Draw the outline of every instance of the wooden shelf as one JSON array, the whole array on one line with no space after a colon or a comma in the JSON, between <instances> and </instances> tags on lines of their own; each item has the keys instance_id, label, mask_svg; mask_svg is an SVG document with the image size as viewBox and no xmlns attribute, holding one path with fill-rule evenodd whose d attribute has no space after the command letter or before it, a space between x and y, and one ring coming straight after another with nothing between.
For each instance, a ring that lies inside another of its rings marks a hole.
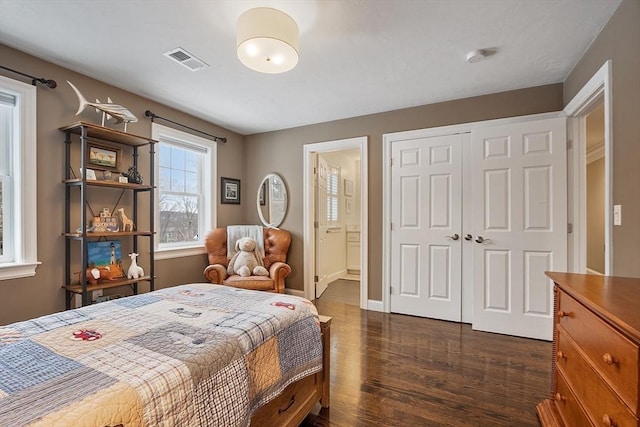
<instances>
[{"instance_id":1,"label":"wooden shelf","mask_svg":"<svg viewBox=\"0 0 640 427\"><path fill-rule=\"evenodd\" d=\"M146 231L135 231L131 232L87 232L87 238L110 237L136 236L150 236L156 233L147 231ZM73 232L75 233L63 233L62 236L70 238L82 238L82 233Z\"/></svg>"},{"instance_id":2,"label":"wooden shelf","mask_svg":"<svg viewBox=\"0 0 640 427\"><path fill-rule=\"evenodd\" d=\"M118 287L122 286L131 285L143 281L149 281L152 279L151 276L145 276L140 278L136 279L112 280L100 282L94 285L87 285L86 288L87 292L90 292L98 290ZM75 284L71 285L66 285L62 287L70 292L78 294L82 294L82 286L79 284Z\"/></svg>"},{"instance_id":3,"label":"wooden shelf","mask_svg":"<svg viewBox=\"0 0 640 427\"><path fill-rule=\"evenodd\" d=\"M69 131L74 134L80 135L83 127L86 129L87 137L98 139L110 142L114 142L125 145L134 146L139 146L157 143L158 141L149 138L136 135L117 130L104 127L94 124L80 121L60 128L58 129L64 132Z\"/></svg>"},{"instance_id":4,"label":"wooden shelf","mask_svg":"<svg viewBox=\"0 0 640 427\"><path fill-rule=\"evenodd\" d=\"M126 243L130 243L134 251L138 251L138 244L141 238L148 239L149 248L154 248L154 191L155 187L153 177L156 140L85 122L81 121L59 128L65 135L65 173L63 181L65 193L65 223L62 235L65 241L65 284L66 308L70 309L74 295L82 295L82 304L88 304L91 291L127 286L131 286L134 294L138 293L137 282L148 282L150 291L154 290L155 285L154 262L153 250L149 257L149 265L144 268L148 276L130 280L124 277L113 280L104 280L92 285L83 273L76 278L76 273L72 273L72 267L82 270L83 266L75 267L74 260L79 261L72 249L81 253L80 260L86 263L89 259L89 242L94 242L100 239L113 240L122 238ZM73 172L74 165L87 169L89 158L84 154L93 140L104 142L109 146L116 146L122 157L123 153L131 156L131 164L137 168L138 155L141 147L146 147L149 152L148 162L150 178L147 184L125 183L109 180L87 180L81 176L77 177ZM102 200L109 196L109 192L120 193L114 209L126 193L133 213L131 220L136 225L141 218L138 208L140 198L149 200L149 206L142 209L143 217L148 215L148 223L143 230L110 232L98 227L101 232L91 232L87 225L90 219L87 210L92 212L87 199L90 193L94 193ZM80 208L80 228L72 227L72 210ZM73 153L81 153L76 163L72 164ZM71 190L75 187L81 191ZM80 203L74 203L79 199Z\"/></svg>"},{"instance_id":5,"label":"wooden shelf","mask_svg":"<svg viewBox=\"0 0 640 427\"><path fill-rule=\"evenodd\" d=\"M92 186L104 187L126 189L146 191L151 190L156 187L150 185L127 183L121 183L113 181L99 180L87 180L86 183L87 185ZM61 181L70 186L80 186L83 181L79 178L69 179Z\"/></svg>"}]
</instances>

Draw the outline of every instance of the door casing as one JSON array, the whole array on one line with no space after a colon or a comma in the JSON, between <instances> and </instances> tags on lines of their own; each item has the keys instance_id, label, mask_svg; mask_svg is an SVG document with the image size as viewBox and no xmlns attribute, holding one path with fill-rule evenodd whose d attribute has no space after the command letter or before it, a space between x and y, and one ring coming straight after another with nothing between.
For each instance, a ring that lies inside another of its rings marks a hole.
<instances>
[{"instance_id":1,"label":"door casing","mask_svg":"<svg viewBox=\"0 0 640 427\"><path fill-rule=\"evenodd\" d=\"M360 308L369 310L380 311L379 305L374 302L370 304L368 298L368 153L367 148L369 139L365 136L352 138L307 144L303 145L303 224L304 258L304 297L310 300L314 299L315 286L314 281L315 244L314 215L314 153L318 153L356 148L360 150L360 158L361 162L360 175L361 188L360 197L360 234L361 238L360 257L361 268L360 273Z\"/></svg>"},{"instance_id":2,"label":"door casing","mask_svg":"<svg viewBox=\"0 0 640 427\"><path fill-rule=\"evenodd\" d=\"M573 224L573 233L569 233L568 260L569 271L577 273L586 273L587 240L586 235L586 116L601 101L604 105L604 116L605 202L604 220L605 224L605 275L614 275L613 266L613 232L612 228L613 194L613 159L612 104L611 92L612 78L612 60L607 60L601 67L565 107L563 111L569 117L568 126L568 140L572 142L572 147L568 153L568 177L569 181L568 204L569 223Z\"/></svg>"}]
</instances>

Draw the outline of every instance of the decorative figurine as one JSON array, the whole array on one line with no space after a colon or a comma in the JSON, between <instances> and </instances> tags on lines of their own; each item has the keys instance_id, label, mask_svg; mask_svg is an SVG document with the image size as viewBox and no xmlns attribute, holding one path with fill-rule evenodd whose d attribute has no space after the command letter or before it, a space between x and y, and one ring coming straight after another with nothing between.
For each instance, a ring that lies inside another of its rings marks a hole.
<instances>
[{"instance_id":1,"label":"decorative figurine","mask_svg":"<svg viewBox=\"0 0 640 427\"><path fill-rule=\"evenodd\" d=\"M131 260L131 264L128 270L127 278L132 279L136 279L140 278L144 276L144 272L142 268L137 265L137 261L136 260L139 254L135 253L130 253L129 256Z\"/></svg>"},{"instance_id":2,"label":"decorative figurine","mask_svg":"<svg viewBox=\"0 0 640 427\"><path fill-rule=\"evenodd\" d=\"M127 217L124 211L124 208L118 208L115 215L119 218L120 222L120 230L124 232L128 231L133 232L134 230L134 224L132 220Z\"/></svg>"},{"instance_id":3,"label":"decorative figurine","mask_svg":"<svg viewBox=\"0 0 640 427\"><path fill-rule=\"evenodd\" d=\"M103 114L102 119L102 125L104 128L105 116L107 120L112 117L116 120L116 124L124 123L124 130L126 133L126 125L131 122L136 122L138 121L137 117L126 108L120 105L112 103L111 99L108 97L108 103L101 103L97 99L95 103L87 101L87 100L77 88L69 81L67 81L78 97L79 103L79 107L76 115L78 115L87 107L93 107L98 111L102 111Z\"/></svg>"},{"instance_id":4,"label":"decorative figurine","mask_svg":"<svg viewBox=\"0 0 640 427\"><path fill-rule=\"evenodd\" d=\"M127 173L123 172L121 174L126 177L128 178L128 183L142 184L143 180L141 176L137 170L134 166L132 166L128 168Z\"/></svg>"}]
</instances>

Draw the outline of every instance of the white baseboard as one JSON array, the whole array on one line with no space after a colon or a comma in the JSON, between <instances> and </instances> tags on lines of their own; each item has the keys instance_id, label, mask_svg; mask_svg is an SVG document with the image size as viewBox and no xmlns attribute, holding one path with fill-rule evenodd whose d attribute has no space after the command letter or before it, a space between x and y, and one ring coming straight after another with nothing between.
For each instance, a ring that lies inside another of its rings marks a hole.
<instances>
[{"instance_id":1,"label":"white baseboard","mask_svg":"<svg viewBox=\"0 0 640 427\"><path fill-rule=\"evenodd\" d=\"M339 279L340 279L347 274L347 270L345 269L328 275L327 278L327 282L330 283Z\"/></svg>"},{"instance_id":2,"label":"white baseboard","mask_svg":"<svg viewBox=\"0 0 640 427\"><path fill-rule=\"evenodd\" d=\"M383 306L382 301L376 300L368 300L367 303L367 308L365 309L372 311L383 312Z\"/></svg>"},{"instance_id":3,"label":"white baseboard","mask_svg":"<svg viewBox=\"0 0 640 427\"><path fill-rule=\"evenodd\" d=\"M598 275L603 275L603 273L597 271L589 268L586 268L586 270L587 274Z\"/></svg>"}]
</instances>

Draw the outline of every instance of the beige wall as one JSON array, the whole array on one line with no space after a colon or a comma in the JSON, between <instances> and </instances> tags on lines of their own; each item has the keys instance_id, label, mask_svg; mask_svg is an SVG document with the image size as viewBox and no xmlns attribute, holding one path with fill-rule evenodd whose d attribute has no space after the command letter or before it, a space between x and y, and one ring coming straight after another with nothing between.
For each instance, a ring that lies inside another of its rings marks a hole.
<instances>
[{"instance_id":1,"label":"beige wall","mask_svg":"<svg viewBox=\"0 0 640 427\"><path fill-rule=\"evenodd\" d=\"M640 277L640 206L640 7L640 0L624 0L607 24L573 70L564 83L564 103L568 103L607 60L612 59L613 145L613 204L622 204L622 225L613 227L613 274L621 276Z\"/></svg>"},{"instance_id":2,"label":"beige wall","mask_svg":"<svg viewBox=\"0 0 640 427\"><path fill-rule=\"evenodd\" d=\"M369 207L369 233L368 237L369 251L368 271L369 283L369 299L381 300L382 246L382 135L386 133L509 117L562 110L562 84L556 84L423 106L273 132L246 136L245 184L248 189L257 188L263 176L270 172L276 172L282 175L287 184L290 197L289 211L281 227L290 230L293 236L289 259L293 271L287 282L288 288L303 290L303 144L328 141L360 136L367 136L369 140ZM255 205L245 204L245 219L250 222L258 221ZM308 108L314 108L311 102Z\"/></svg>"},{"instance_id":3,"label":"beige wall","mask_svg":"<svg viewBox=\"0 0 640 427\"><path fill-rule=\"evenodd\" d=\"M77 99L65 80L71 80L89 98L105 100L109 96L116 102L126 106L139 118L139 122L130 124L128 132L146 136L151 136L151 122L144 117L144 111L149 109L160 115L210 133L228 138L227 144L218 144L218 176L242 177L244 142L242 136L203 121L181 112L15 50L0 44L1 65L40 77L57 80L58 88L51 90L38 85L37 94L37 189L38 211L38 260L43 263L37 269L36 276L31 278L0 281L0 324L5 324L63 310L65 306L64 293L61 289L64 278L64 240L61 236L64 225L64 187L61 183L63 177L64 153L63 134L57 128L80 120L74 116L78 106ZM207 259L203 256L156 261L157 288L178 284L203 280L202 272ZM242 217L243 211L240 206L222 205L218 205L218 225L225 225ZM98 115L87 109L79 118L95 123L99 122ZM2 75L24 81L21 77L0 69ZM110 206L115 202L110 194L104 205ZM148 171L141 167L142 178L149 177ZM141 165L148 164L148 160L141 158ZM246 204L246 192L241 196ZM140 259L145 258L143 251Z\"/></svg>"},{"instance_id":4,"label":"beige wall","mask_svg":"<svg viewBox=\"0 0 640 427\"><path fill-rule=\"evenodd\" d=\"M587 267L603 274L605 270L604 265L604 159L602 158L587 165L587 201L586 205L587 209Z\"/></svg>"}]
</instances>

